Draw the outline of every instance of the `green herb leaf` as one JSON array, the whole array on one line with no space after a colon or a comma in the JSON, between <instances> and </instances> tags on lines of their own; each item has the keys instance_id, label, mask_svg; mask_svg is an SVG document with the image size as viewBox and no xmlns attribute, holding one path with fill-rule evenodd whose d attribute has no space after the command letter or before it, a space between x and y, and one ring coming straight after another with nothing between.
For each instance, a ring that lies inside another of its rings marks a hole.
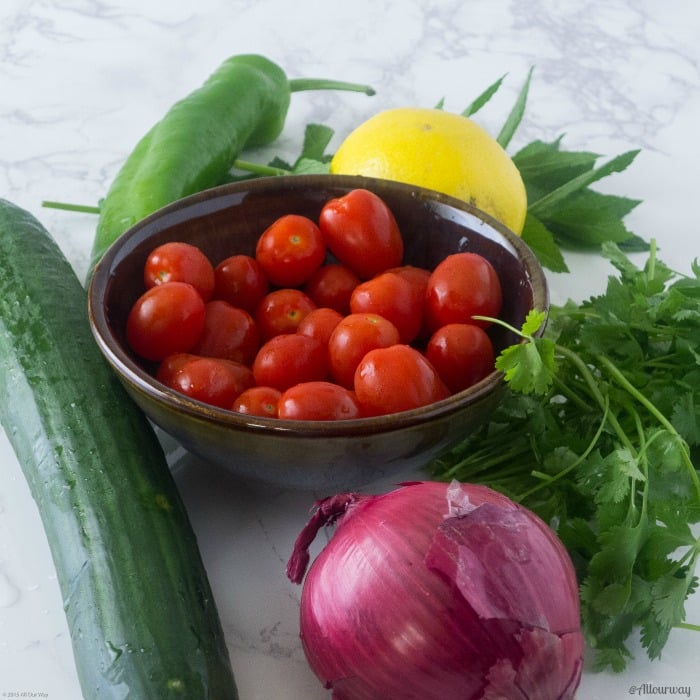
<instances>
[{"instance_id":1,"label":"green herb leaf","mask_svg":"<svg viewBox=\"0 0 700 700\"><path fill-rule=\"evenodd\" d=\"M532 76L534 70L534 66L530 68L524 84L521 89L515 104L510 112L506 121L496 139L499 144L505 149L509 144L521 121L525 111L528 93Z\"/></svg>"},{"instance_id":2,"label":"green herb leaf","mask_svg":"<svg viewBox=\"0 0 700 700\"><path fill-rule=\"evenodd\" d=\"M313 160L322 162L329 159L325 152L334 134L334 130L325 125L319 124L310 124L306 126L304 140L302 150L298 160L302 160L306 161Z\"/></svg>"},{"instance_id":3,"label":"green herb leaf","mask_svg":"<svg viewBox=\"0 0 700 700\"><path fill-rule=\"evenodd\" d=\"M544 394L549 390L556 370L556 362L554 356L554 343L548 339L536 339L506 348L498 357L496 361L496 368L504 373L506 380L514 391L529 393Z\"/></svg>"},{"instance_id":4,"label":"green herb leaf","mask_svg":"<svg viewBox=\"0 0 700 700\"><path fill-rule=\"evenodd\" d=\"M616 172L622 172L631 164L640 151L632 150L615 157L603 165L583 173L561 185L554 190L542 196L537 200L529 204L529 210L541 217L551 216L553 211L569 196L587 187L597 181Z\"/></svg>"},{"instance_id":5,"label":"green herb leaf","mask_svg":"<svg viewBox=\"0 0 700 700\"><path fill-rule=\"evenodd\" d=\"M552 232L555 239L572 247L599 247L604 241L620 243L634 236L623 223L623 218L638 205L641 201L612 195L605 195L586 188L569 196L553 211L546 218L548 229Z\"/></svg>"},{"instance_id":6,"label":"green herb leaf","mask_svg":"<svg viewBox=\"0 0 700 700\"><path fill-rule=\"evenodd\" d=\"M550 143L536 140L525 146L511 158L518 168L525 183L529 202L535 202L546 194L555 190L576 177L592 170L598 157L597 154L583 151L579 152L561 151L561 137L555 141Z\"/></svg>"},{"instance_id":7,"label":"green herb leaf","mask_svg":"<svg viewBox=\"0 0 700 700\"><path fill-rule=\"evenodd\" d=\"M301 157L295 164L291 172L293 174L326 174L330 172L330 164L327 162Z\"/></svg>"},{"instance_id":8,"label":"green herb leaf","mask_svg":"<svg viewBox=\"0 0 700 700\"><path fill-rule=\"evenodd\" d=\"M548 269L554 272L568 272L569 270L561 251L560 247L557 245L554 234L534 215L528 212L523 230L521 234L522 239L527 243L543 266Z\"/></svg>"},{"instance_id":9,"label":"green herb leaf","mask_svg":"<svg viewBox=\"0 0 700 700\"><path fill-rule=\"evenodd\" d=\"M461 112L462 116L469 117L477 112L488 102L501 86L506 76L504 75L492 84L474 100ZM442 108L443 102L442 100L438 108Z\"/></svg>"}]
</instances>

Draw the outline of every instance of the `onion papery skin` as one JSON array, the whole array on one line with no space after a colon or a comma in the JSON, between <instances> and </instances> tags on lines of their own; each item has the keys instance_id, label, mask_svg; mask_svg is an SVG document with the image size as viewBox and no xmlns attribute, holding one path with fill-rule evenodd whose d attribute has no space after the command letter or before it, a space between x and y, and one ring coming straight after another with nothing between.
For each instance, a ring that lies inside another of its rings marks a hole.
<instances>
[{"instance_id":1,"label":"onion papery skin","mask_svg":"<svg viewBox=\"0 0 700 700\"><path fill-rule=\"evenodd\" d=\"M380 496L348 495L343 513L338 514L343 495L330 497L334 515L321 517L310 529L315 533L323 522L336 522L335 533L310 567L303 586L300 609L301 642L310 667L337 700L571 700L579 683L584 658L576 577L569 556L555 534L538 517L501 494L482 486L459 484L459 495L468 497L468 507L448 511L448 484L417 481ZM294 569L294 560L313 540L308 529L300 535L287 573ZM304 566L289 577L299 582ZM321 510L330 503L320 501Z\"/></svg>"}]
</instances>

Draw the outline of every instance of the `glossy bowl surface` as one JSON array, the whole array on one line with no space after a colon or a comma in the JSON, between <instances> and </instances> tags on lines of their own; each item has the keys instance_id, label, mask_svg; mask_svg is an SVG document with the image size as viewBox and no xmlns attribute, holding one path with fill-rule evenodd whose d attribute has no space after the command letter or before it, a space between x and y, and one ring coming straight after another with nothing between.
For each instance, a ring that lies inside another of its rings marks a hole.
<instances>
[{"instance_id":1,"label":"glossy bowl surface","mask_svg":"<svg viewBox=\"0 0 700 700\"><path fill-rule=\"evenodd\" d=\"M487 215L456 199L400 183L353 176L296 175L258 179L214 188L168 205L131 228L109 249L95 271L89 287L89 314L96 342L134 400L153 421L195 455L231 471L244 480L289 488L328 491L354 489L404 470L421 467L486 420L497 403L504 384L500 373L494 372L471 388L427 407L386 416L334 422L288 421L253 417L204 405L171 390L154 379L153 368L130 352L125 341L125 324L129 309L143 291L142 269L150 250L167 241L184 240L201 247L214 264L234 253L253 254L260 233L279 216L295 212L315 219L324 203L357 187L368 188L384 199L395 215L405 240L405 263L431 268L450 253L467 250L482 254L495 266L502 284L504 301L501 317L518 329L531 308L548 309L548 296L544 273L535 256L522 240ZM518 339L506 330L493 327L491 333L497 351Z\"/></svg>"}]
</instances>

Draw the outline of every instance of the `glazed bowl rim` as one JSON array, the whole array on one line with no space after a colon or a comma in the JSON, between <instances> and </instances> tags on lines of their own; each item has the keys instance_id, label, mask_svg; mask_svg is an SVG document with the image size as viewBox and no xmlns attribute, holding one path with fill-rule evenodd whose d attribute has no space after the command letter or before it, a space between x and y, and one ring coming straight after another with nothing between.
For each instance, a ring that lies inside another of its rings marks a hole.
<instances>
[{"instance_id":1,"label":"glazed bowl rim","mask_svg":"<svg viewBox=\"0 0 700 700\"><path fill-rule=\"evenodd\" d=\"M88 316L93 335L103 354L122 380L151 400L160 402L170 409L197 420L210 422L222 427L268 434L295 434L301 436L346 437L397 430L429 422L470 407L505 384L502 372L496 369L477 383L444 399L415 409L378 416L329 421L295 420L250 415L212 406L188 397L164 385L132 359L112 332L104 302L114 260L143 229L169 214L190 208L201 202L236 194L279 189L282 193L290 181L296 187L319 187L325 182L338 188L371 187L377 183L405 191L406 196L422 196L474 216L494 230L511 247L526 270L533 293L533 308L546 311L549 305L548 292L544 271L533 252L522 239L488 214L466 202L438 192L398 182L352 175L302 174L271 176L217 186L182 198L157 210L128 229L107 250L92 272L88 287Z\"/></svg>"}]
</instances>

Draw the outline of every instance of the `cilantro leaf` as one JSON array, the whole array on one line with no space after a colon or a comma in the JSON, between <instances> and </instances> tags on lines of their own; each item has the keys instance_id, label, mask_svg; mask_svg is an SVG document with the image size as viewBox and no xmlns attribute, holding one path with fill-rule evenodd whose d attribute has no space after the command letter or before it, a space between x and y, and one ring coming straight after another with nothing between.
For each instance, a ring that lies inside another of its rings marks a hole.
<instances>
[{"instance_id":1,"label":"cilantro leaf","mask_svg":"<svg viewBox=\"0 0 700 700\"><path fill-rule=\"evenodd\" d=\"M696 445L700 444L700 407L695 404L695 396L692 392L687 391L678 398L673 410L671 417L671 421L678 432L686 436L686 439L689 445Z\"/></svg>"},{"instance_id":2,"label":"cilantro leaf","mask_svg":"<svg viewBox=\"0 0 700 700\"><path fill-rule=\"evenodd\" d=\"M529 338L535 335L540 331L543 330L547 317L547 312L536 309L531 309L526 315L526 317L520 330L521 335L526 338Z\"/></svg>"},{"instance_id":3,"label":"cilantro leaf","mask_svg":"<svg viewBox=\"0 0 700 700\"><path fill-rule=\"evenodd\" d=\"M496 368L504 373L505 378L512 390L517 392L543 394L547 392L551 386L556 368L556 363L554 355L554 343L548 339L533 339L523 343L506 348L499 356L496 361Z\"/></svg>"}]
</instances>

